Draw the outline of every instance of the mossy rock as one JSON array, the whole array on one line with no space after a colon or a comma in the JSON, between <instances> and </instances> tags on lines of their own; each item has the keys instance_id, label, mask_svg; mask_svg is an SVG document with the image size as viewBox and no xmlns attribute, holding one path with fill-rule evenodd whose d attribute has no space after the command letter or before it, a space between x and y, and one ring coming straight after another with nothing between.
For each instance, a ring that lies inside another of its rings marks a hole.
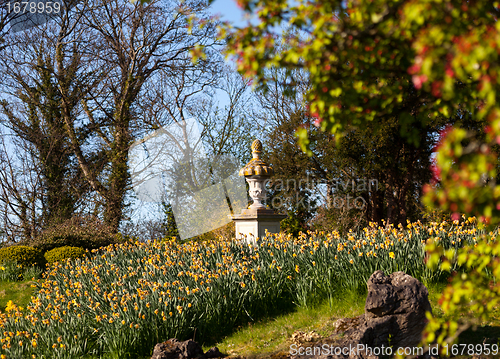
<instances>
[{"instance_id":1,"label":"mossy rock","mask_svg":"<svg viewBox=\"0 0 500 359\"><path fill-rule=\"evenodd\" d=\"M30 267L34 265L41 266L41 267L45 265L45 260L43 255L41 251L33 247L28 246L16 245L0 248L0 262L15 262L20 265L24 267Z\"/></svg>"},{"instance_id":2,"label":"mossy rock","mask_svg":"<svg viewBox=\"0 0 500 359\"><path fill-rule=\"evenodd\" d=\"M84 257L86 253L85 249L80 247L64 246L62 247L55 248L45 253L45 258L47 263L51 264L57 262L61 262L67 259L75 259Z\"/></svg>"}]
</instances>

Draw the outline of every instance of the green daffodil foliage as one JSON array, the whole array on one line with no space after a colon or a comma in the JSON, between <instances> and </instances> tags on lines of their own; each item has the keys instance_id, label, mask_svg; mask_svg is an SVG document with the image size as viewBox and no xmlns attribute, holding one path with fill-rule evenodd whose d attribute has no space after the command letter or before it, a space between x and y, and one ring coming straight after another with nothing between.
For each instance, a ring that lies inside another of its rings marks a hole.
<instances>
[{"instance_id":1,"label":"green daffodil foliage","mask_svg":"<svg viewBox=\"0 0 500 359\"><path fill-rule=\"evenodd\" d=\"M458 220L461 214L476 216L482 226L497 226L500 221L500 186L496 185L498 152L494 149L500 142L500 106L497 92L500 88L500 41L499 2L488 0L346 0L312 1L238 0L239 5L253 18L245 28L223 27L221 34L228 42L228 54L237 60L238 71L254 81L255 86L265 89L271 81L268 69L275 66L290 71L290 86L294 86L293 71L300 68L308 73L311 86L306 98L310 114L321 129L339 134L353 126L361 127L369 122L375 123L388 118L397 118L401 131L408 141L418 146L418 129L433 122L454 118L454 125L442 129L433 181L424 188L426 205L453 213L452 220ZM441 300L444 319L431 318L425 337L428 342L452 342L459 332L474 324L488 319L489 313L497 307L499 299L500 268L497 264L500 246L494 237L479 238L476 246L466 247L451 259L436 243L428 243L428 265L450 269L452 262L459 264L464 273L456 274ZM473 132L463 124L468 119L474 119L482 130ZM306 129L299 129L298 136L306 151L308 144Z\"/></svg>"}]
</instances>

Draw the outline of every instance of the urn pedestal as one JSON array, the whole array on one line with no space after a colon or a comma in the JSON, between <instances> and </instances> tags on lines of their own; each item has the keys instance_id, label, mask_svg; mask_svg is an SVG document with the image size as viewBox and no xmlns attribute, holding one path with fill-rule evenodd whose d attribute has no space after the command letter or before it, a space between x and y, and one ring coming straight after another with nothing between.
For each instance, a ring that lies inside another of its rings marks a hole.
<instances>
[{"instance_id":1,"label":"urn pedestal","mask_svg":"<svg viewBox=\"0 0 500 359\"><path fill-rule=\"evenodd\" d=\"M243 210L241 214L232 216L233 221L235 222L236 238L245 240L249 243L255 243L257 237L262 238L266 236L266 229L268 233L280 233L280 221L287 217L286 215L276 214L273 210L267 209L257 210L253 211L249 209L247 210Z\"/></svg>"}]
</instances>

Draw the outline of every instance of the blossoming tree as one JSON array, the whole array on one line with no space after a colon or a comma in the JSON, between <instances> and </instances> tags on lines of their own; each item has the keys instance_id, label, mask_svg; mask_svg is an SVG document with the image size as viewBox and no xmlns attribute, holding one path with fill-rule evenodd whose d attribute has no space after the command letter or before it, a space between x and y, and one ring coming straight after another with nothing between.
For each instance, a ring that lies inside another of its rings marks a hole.
<instances>
[{"instance_id":1,"label":"blossoming tree","mask_svg":"<svg viewBox=\"0 0 500 359\"><path fill-rule=\"evenodd\" d=\"M239 5L254 18L245 28L224 27L221 34L228 39L228 53L237 59L238 70L264 89L268 81L266 68L307 69L313 89L307 94L310 113L323 130L341 134L349 125L361 126L384 116L398 114L401 130L410 141L417 141L419 126L448 117L472 118L487 124L482 132L472 132L460 125L444 130L438 149L434 181L424 188L426 204L452 213L452 219L458 219L461 214L476 215L482 225L493 226L500 222L500 187L496 183L497 154L493 149L500 141L500 106L497 100L500 87L500 41L499 2L487 0L297 0L289 1L259 0L238 0ZM453 320L432 319L428 326L426 341L450 342L473 323L486 319L493 308L498 305L500 297L498 282L500 278L500 266L494 266L500 247L495 241L485 238L474 247L463 249L457 259L462 265L470 270L454 279L442 296L441 303L446 316ZM428 243L429 265L450 268L451 256L432 243ZM306 152L309 142L305 129L299 129L297 133ZM418 92L415 103L408 104L411 92Z\"/></svg>"}]
</instances>

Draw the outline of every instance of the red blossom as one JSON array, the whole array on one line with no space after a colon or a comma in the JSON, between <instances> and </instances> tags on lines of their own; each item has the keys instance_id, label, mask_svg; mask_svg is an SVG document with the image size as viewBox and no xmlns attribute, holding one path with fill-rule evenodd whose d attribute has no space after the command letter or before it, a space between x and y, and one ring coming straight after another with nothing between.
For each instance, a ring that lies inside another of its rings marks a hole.
<instances>
[{"instance_id":1,"label":"red blossom","mask_svg":"<svg viewBox=\"0 0 500 359\"><path fill-rule=\"evenodd\" d=\"M441 93L442 81L435 81L432 83L432 87L431 91L433 95L433 96L437 97L441 97Z\"/></svg>"},{"instance_id":2,"label":"red blossom","mask_svg":"<svg viewBox=\"0 0 500 359\"><path fill-rule=\"evenodd\" d=\"M457 212L456 212L451 215L451 219L454 221L456 221L460 220L460 214Z\"/></svg>"},{"instance_id":3,"label":"red blossom","mask_svg":"<svg viewBox=\"0 0 500 359\"><path fill-rule=\"evenodd\" d=\"M419 72L421 68L421 64L420 63L416 63L414 64L407 69L409 70L407 70L410 75L413 75Z\"/></svg>"},{"instance_id":4,"label":"red blossom","mask_svg":"<svg viewBox=\"0 0 500 359\"><path fill-rule=\"evenodd\" d=\"M466 180L464 182L463 180L463 185L467 187L468 188L472 188L474 187L474 183L472 181Z\"/></svg>"},{"instance_id":5,"label":"red blossom","mask_svg":"<svg viewBox=\"0 0 500 359\"><path fill-rule=\"evenodd\" d=\"M449 77L453 77L454 76L454 72L451 67L450 65L447 65L445 70L445 74Z\"/></svg>"},{"instance_id":6,"label":"red blossom","mask_svg":"<svg viewBox=\"0 0 500 359\"><path fill-rule=\"evenodd\" d=\"M491 216L481 216L480 218L480 222L481 222L487 225L490 224L491 220Z\"/></svg>"},{"instance_id":7,"label":"red blossom","mask_svg":"<svg viewBox=\"0 0 500 359\"><path fill-rule=\"evenodd\" d=\"M435 163L431 165L430 169L432 174L431 183L431 184L435 185L437 183L441 181L440 174L441 176L441 170Z\"/></svg>"}]
</instances>

